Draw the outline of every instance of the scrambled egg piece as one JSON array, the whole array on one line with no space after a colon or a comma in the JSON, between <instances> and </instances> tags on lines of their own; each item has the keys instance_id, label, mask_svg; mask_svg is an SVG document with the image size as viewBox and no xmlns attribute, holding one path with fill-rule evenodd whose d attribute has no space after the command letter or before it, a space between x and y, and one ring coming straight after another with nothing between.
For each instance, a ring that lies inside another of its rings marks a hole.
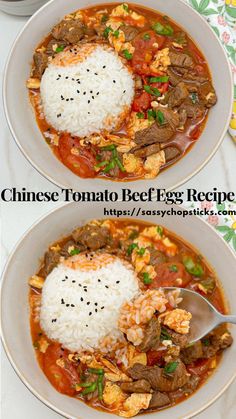
<instances>
[{"instance_id":1,"label":"scrambled egg piece","mask_svg":"<svg viewBox=\"0 0 236 419\"><path fill-rule=\"evenodd\" d=\"M109 32L108 38L110 43L112 47L113 46L116 51L118 52L122 49L125 42L125 35L123 31L119 30L118 36L116 36L115 37L114 32Z\"/></svg>"},{"instance_id":2,"label":"scrambled egg piece","mask_svg":"<svg viewBox=\"0 0 236 419\"><path fill-rule=\"evenodd\" d=\"M44 284L44 280L43 278L36 275L33 275L29 280L29 285L38 289L42 289Z\"/></svg>"},{"instance_id":3,"label":"scrambled egg piece","mask_svg":"<svg viewBox=\"0 0 236 419\"><path fill-rule=\"evenodd\" d=\"M127 398L123 405L123 410L119 412L119 415L123 417L132 417L136 415L143 409L147 409L149 406L152 395L149 393L143 393L137 394L139 393L134 393L129 397Z\"/></svg>"},{"instance_id":4,"label":"scrambled egg piece","mask_svg":"<svg viewBox=\"0 0 236 419\"><path fill-rule=\"evenodd\" d=\"M130 378L125 374L121 372L119 374L111 373L105 373L105 378L110 381L113 382L129 382L133 380Z\"/></svg>"},{"instance_id":5,"label":"scrambled egg piece","mask_svg":"<svg viewBox=\"0 0 236 419\"><path fill-rule=\"evenodd\" d=\"M136 173L138 174L142 168L142 162L141 158L136 157L134 154L128 153L124 153L123 156L123 165L127 173Z\"/></svg>"},{"instance_id":6,"label":"scrambled egg piece","mask_svg":"<svg viewBox=\"0 0 236 419\"><path fill-rule=\"evenodd\" d=\"M132 253L132 261L135 267L135 271L138 273L140 272L149 264L150 260L150 253L146 248L143 254L139 254L140 249L137 249L135 248Z\"/></svg>"},{"instance_id":7,"label":"scrambled egg piece","mask_svg":"<svg viewBox=\"0 0 236 419\"><path fill-rule=\"evenodd\" d=\"M27 88L30 89L38 89L40 88L40 84L41 84L40 80L36 78L29 78L26 83Z\"/></svg>"},{"instance_id":8,"label":"scrambled egg piece","mask_svg":"<svg viewBox=\"0 0 236 419\"><path fill-rule=\"evenodd\" d=\"M143 230L141 234L142 236L150 238L155 241L157 241L161 240L161 235L159 234L156 226L151 226L153 227L148 227Z\"/></svg>"},{"instance_id":9,"label":"scrambled egg piece","mask_svg":"<svg viewBox=\"0 0 236 419\"><path fill-rule=\"evenodd\" d=\"M178 249L176 244L174 244L168 237L164 237L166 238L163 238L162 242L165 246L167 248L166 253L167 255L171 257L171 256L175 256L177 252Z\"/></svg>"},{"instance_id":10,"label":"scrambled egg piece","mask_svg":"<svg viewBox=\"0 0 236 419\"><path fill-rule=\"evenodd\" d=\"M127 128L128 135L132 138L134 138L137 131L143 130L147 128L154 123L152 122L154 121L149 121L148 119L140 118L137 117L137 113L136 112L132 112L130 116L129 122Z\"/></svg>"},{"instance_id":11,"label":"scrambled egg piece","mask_svg":"<svg viewBox=\"0 0 236 419\"><path fill-rule=\"evenodd\" d=\"M43 337L41 337L38 342L39 346L39 348L40 352L45 353L49 345L49 342Z\"/></svg>"},{"instance_id":12,"label":"scrambled egg piece","mask_svg":"<svg viewBox=\"0 0 236 419\"><path fill-rule=\"evenodd\" d=\"M104 391L103 394L103 400L105 404L109 406L113 405L118 407L125 399L125 394L124 394L119 386L108 381L107 381L105 385Z\"/></svg>"},{"instance_id":13,"label":"scrambled egg piece","mask_svg":"<svg viewBox=\"0 0 236 419\"><path fill-rule=\"evenodd\" d=\"M148 156L144 164L144 168L147 173L145 174L145 178L148 179L152 179L156 177L160 170L161 166L165 164L165 154L163 150L155 154Z\"/></svg>"},{"instance_id":14,"label":"scrambled egg piece","mask_svg":"<svg viewBox=\"0 0 236 419\"><path fill-rule=\"evenodd\" d=\"M152 265L149 265L145 266L145 267L143 271L143 273L148 273L150 278L153 279L156 277L156 273L155 269Z\"/></svg>"},{"instance_id":15,"label":"scrambled egg piece","mask_svg":"<svg viewBox=\"0 0 236 419\"><path fill-rule=\"evenodd\" d=\"M111 13L111 16L121 17L125 17L129 16L129 8L128 4L124 3L114 8Z\"/></svg>"},{"instance_id":16,"label":"scrambled egg piece","mask_svg":"<svg viewBox=\"0 0 236 419\"><path fill-rule=\"evenodd\" d=\"M164 319L163 323L171 329L181 334L187 334L189 331L190 325L190 321L192 317L192 314L182 309L175 309L173 310L168 312L163 315Z\"/></svg>"},{"instance_id":17,"label":"scrambled egg piece","mask_svg":"<svg viewBox=\"0 0 236 419\"><path fill-rule=\"evenodd\" d=\"M165 48L157 52L156 56L155 54L155 59L150 66L151 71L155 72L164 71L164 73L167 69L167 68L171 63L169 56L169 48Z\"/></svg>"},{"instance_id":18,"label":"scrambled egg piece","mask_svg":"<svg viewBox=\"0 0 236 419\"><path fill-rule=\"evenodd\" d=\"M147 364L147 357L146 353L140 353L138 354L131 359L129 363L129 367L131 367L136 363L138 363L146 366Z\"/></svg>"}]
</instances>

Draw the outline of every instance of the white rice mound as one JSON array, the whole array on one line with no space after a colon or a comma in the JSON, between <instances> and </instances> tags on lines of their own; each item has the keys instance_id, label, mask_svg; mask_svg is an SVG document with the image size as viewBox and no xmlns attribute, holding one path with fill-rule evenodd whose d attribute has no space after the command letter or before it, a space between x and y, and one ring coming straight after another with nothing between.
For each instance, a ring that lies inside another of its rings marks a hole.
<instances>
[{"instance_id":1,"label":"white rice mound","mask_svg":"<svg viewBox=\"0 0 236 419\"><path fill-rule=\"evenodd\" d=\"M79 49L66 50L57 55L51 62L42 77L40 90L42 103L43 112L47 122L53 126L56 130L66 132L79 137L85 137L95 133L99 133L104 130L110 131L120 125L126 116L132 103L134 95L134 83L133 76L123 63L116 52L110 48L100 45L96 46L88 51L88 44Z\"/></svg>"},{"instance_id":2,"label":"white rice mound","mask_svg":"<svg viewBox=\"0 0 236 419\"><path fill-rule=\"evenodd\" d=\"M99 343L102 339L110 334L113 340L117 341L122 335L118 328L118 321L120 309L123 303L135 297L139 291L138 280L132 266L116 257L114 261L99 269L87 271L78 269L72 269L60 263L46 278L42 291L42 298L40 314L40 324L48 338L60 342L63 346L73 352L80 352L85 350L89 350L99 349Z\"/></svg>"}]
</instances>

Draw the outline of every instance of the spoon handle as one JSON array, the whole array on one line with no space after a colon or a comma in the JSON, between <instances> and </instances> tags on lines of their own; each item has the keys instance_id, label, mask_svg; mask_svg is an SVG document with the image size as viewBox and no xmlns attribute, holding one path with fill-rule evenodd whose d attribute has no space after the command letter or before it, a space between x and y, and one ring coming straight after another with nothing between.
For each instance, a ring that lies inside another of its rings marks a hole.
<instances>
[{"instance_id":1,"label":"spoon handle","mask_svg":"<svg viewBox=\"0 0 236 419\"><path fill-rule=\"evenodd\" d=\"M220 319L220 323L231 323L236 324L236 315L221 315L219 321Z\"/></svg>"}]
</instances>

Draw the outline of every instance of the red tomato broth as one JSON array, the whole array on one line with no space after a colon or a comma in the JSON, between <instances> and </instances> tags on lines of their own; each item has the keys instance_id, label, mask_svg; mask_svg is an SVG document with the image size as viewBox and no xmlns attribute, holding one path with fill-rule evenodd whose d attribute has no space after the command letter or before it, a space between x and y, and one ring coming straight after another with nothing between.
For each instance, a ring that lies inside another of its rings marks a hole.
<instances>
[{"instance_id":1,"label":"red tomato broth","mask_svg":"<svg viewBox=\"0 0 236 419\"><path fill-rule=\"evenodd\" d=\"M90 168L86 170L88 163L85 156L79 156L77 160L75 155L72 159L68 154L58 152L58 147L50 144L46 137L49 130L52 134L58 133L47 122L42 116L34 99L35 95L40 102L40 95L38 91L31 89L29 91L31 101L34 107L37 123L47 142L58 159L71 170L80 177L96 177L119 181L139 180L144 175L139 175L124 173L120 172L116 178L111 177L109 173L97 172ZM152 53L152 45L155 40L160 44L160 47L167 47L171 45L172 39L171 37L156 34L150 27L150 22L159 22L163 24L170 24L173 28L175 33L183 29L170 18L146 7L129 3L132 10L143 15L147 18L147 23L144 27L140 28L140 35L147 33L151 35L151 40L138 40L139 34L136 38L133 44L139 46L135 52L132 60L132 64L138 63L143 64L144 55L145 50ZM180 155L165 163L160 170L164 170L181 159L187 152L191 150L194 144L200 137L204 129L208 116L207 112L201 120L193 121L188 118L184 132L176 132L175 136L169 141L165 143L165 146L177 146L181 151ZM206 60L201 52L189 35L186 33L188 42L187 49L191 54L199 63L199 74L207 76L211 79L210 71ZM141 96L143 97L142 101L139 96L135 96L132 108L138 111L146 111L151 100L144 92ZM88 17L94 14L105 7L109 13L118 3L106 3L95 7L92 6L81 10L85 10ZM37 47L46 46L53 36L48 35ZM114 130L114 134L122 135L126 135L126 124L119 130ZM146 69L139 74L143 75L156 76L156 74L152 74ZM162 89L159 87L161 91L165 92L168 88L167 83L162 83ZM96 149L90 144L91 154L95 153ZM70 134L67 134L68 146L70 142ZM136 106L137 101L141 100L141 106ZM128 18L126 23L135 25L135 22L128 22ZM142 106L143 102L146 103ZM78 167L73 166L74 164Z\"/></svg>"}]
</instances>

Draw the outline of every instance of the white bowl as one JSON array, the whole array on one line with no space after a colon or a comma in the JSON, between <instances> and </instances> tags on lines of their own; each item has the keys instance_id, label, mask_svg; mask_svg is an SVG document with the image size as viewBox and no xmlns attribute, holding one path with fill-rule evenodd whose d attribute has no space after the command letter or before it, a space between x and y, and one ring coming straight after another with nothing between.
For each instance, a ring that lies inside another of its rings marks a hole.
<instances>
[{"instance_id":1,"label":"white bowl","mask_svg":"<svg viewBox=\"0 0 236 419\"><path fill-rule=\"evenodd\" d=\"M5 112L12 133L19 147L25 156L36 169L49 180L58 186L83 191L91 191L109 187L118 192L124 183L114 182L98 179L81 179L64 166L53 154L44 140L36 122L32 108L29 101L28 94L25 84L30 72L30 65L35 47L64 15L81 7L105 3L101 0L52 0L40 9L28 22L18 36L10 53L5 70L3 91ZM201 16L182 0L136 0L136 3L158 10L172 18L190 34L205 56L209 64L218 98L218 103L210 111L206 126L203 133L190 152L176 164L164 171L155 179L147 181L143 180L128 183L133 190L142 191L145 185L157 188L173 189L187 181L201 169L210 159L214 155L222 140L229 124L231 113L233 97L233 85L230 67L222 45L213 31L207 23Z\"/></svg>"},{"instance_id":2,"label":"white bowl","mask_svg":"<svg viewBox=\"0 0 236 419\"><path fill-rule=\"evenodd\" d=\"M44 4L45 4L47 0L15 0L17 1L11 0L0 0L0 10L4 11L6 13L19 16L30 16Z\"/></svg>"},{"instance_id":3,"label":"white bowl","mask_svg":"<svg viewBox=\"0 0 236 419\"><path fill-rule=\"evenodd\" d=\"M77 226L83 224L90 219L97 218L104 218L103 204L79 206L75 203L70 203L51 212L32 226L26 233L13 251L3 273L1 303L2 311L1 322L4 347L13 367L23 382L36 397L66 418L75 419L107 419L118 418L116 416L95 410L80 401L58 393L51 385L41 370L36 359L30 335L28 300L28 278L37 271L40 258L51 243L70 232ZM189 242L203 254L216 271L223 285L225 294L232 312L236 313L236 283L232 273L235 272L236 262L235 256L221 237L205 222L199 218L192 216L185 219L180 216L167 216L162 219L147 216L142 218L152 222L161 224ZM235 340L234 344L224 352L223 359L213 375L193 396L181 403L157 413L151 413L147 416L142 415L139 417L169 419L184 419L191 418L208 406L222 394L233 380L236 372L235 360L236 356L236 328L232 328L233 335ZM132 210L132 204L107 204L106 208ZM142 204L142 208L153 210L170 208L165 204L157 205L152 203L147 206ZM182 211L180 207L172 206L176 210Z\"/></svg>"}]
</instances>

